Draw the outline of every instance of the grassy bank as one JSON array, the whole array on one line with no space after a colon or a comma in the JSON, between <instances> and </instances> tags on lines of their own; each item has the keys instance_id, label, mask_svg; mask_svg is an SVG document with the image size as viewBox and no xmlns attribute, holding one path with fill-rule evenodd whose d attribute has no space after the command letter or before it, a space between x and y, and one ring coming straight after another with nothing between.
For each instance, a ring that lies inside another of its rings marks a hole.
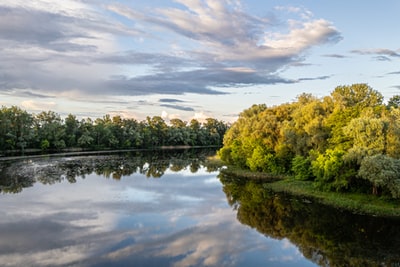
<instances>
[{"instance_id":1,"label":"grassy bank","mask_svg":"<svg viewBox=\"0 0 400 267\"><path fill-rule=\"evenodd\" d=\"M304 198L310 201L315 201L322 204L332 206L338 209L348 210L354 213L377 216L394 217L400 217L400 200L395 200L385 197L380 197L358 193L350 193L328 192L320 191L309 181L300 181L287 177L276 177L263 173L257 173L233 167L222 170L223 173L237 177L241 177L266 182L261 185L267 190L271 190L275 192L289 194Z\"/></svg>"}]
</instances>

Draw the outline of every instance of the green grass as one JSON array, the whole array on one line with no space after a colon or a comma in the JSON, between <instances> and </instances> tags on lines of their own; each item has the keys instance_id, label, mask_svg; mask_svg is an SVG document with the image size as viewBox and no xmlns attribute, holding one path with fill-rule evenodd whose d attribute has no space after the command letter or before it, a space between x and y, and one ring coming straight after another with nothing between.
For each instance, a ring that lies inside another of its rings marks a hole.
<instances>
[{"instance_id":1,"label":"green grass","mask_svg":"<svg viewBox=\"0 0 400 267\"><path fill-rule=\"evenodd\" d=\"M351 193L327 192L319 190L314 186L313 182L307 181L301 181L288 177L275 177L275 179L271 179L271 175L261 173L257 173L230 167L225 172L226 174L246 178L254 179L264 181L263 185L266 190L294 195L294 196L303 197L311 201L315 201L322 204L332 206L338 209L347 210L357 214L363 214L376 216L393 217L400 217L400 200L396 200L385 197L381 197L359 193Z\"/></svg>"},{"instance_id":2,"label":"green grass","mask_svg":"<svg viewBox=\"0 0 400 267\"><path fill-rule=\"evenodd\" d=\"M359 193L351 193L329 192L321 191L315 188L312 182L306 181L299 181L290 179L283 180L271 183L265 183L264 187L273 191L286 193L302 197L306 197L323 204L333 206L339 209L349 210L354 213L382 216L396 217L400 216L400 201L387 198Z\"/></svg>"}]
</instances>

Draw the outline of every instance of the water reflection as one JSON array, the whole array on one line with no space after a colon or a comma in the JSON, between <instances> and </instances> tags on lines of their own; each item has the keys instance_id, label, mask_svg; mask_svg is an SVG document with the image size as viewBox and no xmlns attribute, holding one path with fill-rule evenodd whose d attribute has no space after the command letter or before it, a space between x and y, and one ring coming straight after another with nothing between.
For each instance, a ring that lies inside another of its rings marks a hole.
<instances>
[{"instance_id":1,"label":"water reflection","mask_svg":"<svg viewBox=\"0 0 400 267\"><path fill-rule=\"evenodd\" d=\"M228 205L214 167L204 165L204 159L211 151L184 155L170 151L163 155L150 153L143 157L135 154L61 158L33 159L29 161L3 163L0 177L2 192L0 198L0 265L5 266L273 266L315 266L305 259L296 247L285 239L281 241L266 237L238 222L236 218L236 212ZM147 179L159 177L163 179Z\"/></svg>"},{"instance_id":2,"label":"water reflection","mask_svg":"<svg viewBox=\"0 0 400 267\"><path fill-rule=\"evenodd\" d=\"M237 210L237 217L239 221L256 229L267 236L279 239L287 238L293 243L297 245L304 256L321 266L400 266L400 233L399 220L356 215L334 209L326 206L314 204L308 200L295 198L266 191L260 183L220 175L220 179L223 184L223 189L227 197L229 204Z\"/></svg>"},{"instance_id":3,"label":"water reflection","mask_svg":"<svg viewBox=\"0 0 400 267\"><path fill-rule=\"evenodd\" d=\"M156 178L161 178L168 169L172 171L177 172L187 169L194 174L204 165L208 172L216 171L217 167L206 163L206 158L216 153L214 150L205 150L187 149L185 150L172 150L140 151L128 153L90 156L76 157L54 157L32 158L20 161L0 161L0 192L7 193L17 193L22 192L23 188L30 187L37 181L46 184L50 184L59 183L66 179L69 183L75 183L78 177L84 178L88 174L95 173L104 177L118 180L125 176L129 176L136 173L143 174L147 177Z\"/></svg>"}]
</instances>

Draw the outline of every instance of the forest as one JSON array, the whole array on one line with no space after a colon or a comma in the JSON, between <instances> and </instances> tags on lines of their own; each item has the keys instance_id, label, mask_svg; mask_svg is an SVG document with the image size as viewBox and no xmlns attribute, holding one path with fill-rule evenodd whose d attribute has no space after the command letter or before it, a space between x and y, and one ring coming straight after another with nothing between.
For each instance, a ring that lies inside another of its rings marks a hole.
<instances>
[{"instance_id":1,"label":"forest","mask_svg":"<svg viewBox=\"0 0 400 267\"><path fill-rule=\"evenodd\" d=\"M134 119L127 119L117 116L106 115L101 118L93 119L89 118L78 120L75 115L70 114L63 120L59 114L52 111L44 111L38 114L31 114L17 106L7 107L3 106L0 110L0 154L18 151L22 154L28 150L50 151L62 151L70 149L95 150L114 149L151 148L165 146L221 146L224 135L229 126L227 123L211 118L202 123L194 118L188 123L179 119L171 119L168 123L161 116L148 117L141 122Z\"/></svg>"},{"instance_id":2,"label":"forest","mask_svg":"<svg viewBox=\"0 0 400 267\"><path fill-rule=\"evenodd\" d=\"M241 112L239 118L227 131L224 137L223 146L218 152L222 160L232 165L253 171L294 178L298 180L311 181L317 189L329 191L366 193L400 199L400 96L394 95L385 104L383 95L366 84L355 84L336 87L328 96L321 98L305 93L298 96L294 102L268 107L264 104L255 105Z\"/></svg>"}]
</instances>

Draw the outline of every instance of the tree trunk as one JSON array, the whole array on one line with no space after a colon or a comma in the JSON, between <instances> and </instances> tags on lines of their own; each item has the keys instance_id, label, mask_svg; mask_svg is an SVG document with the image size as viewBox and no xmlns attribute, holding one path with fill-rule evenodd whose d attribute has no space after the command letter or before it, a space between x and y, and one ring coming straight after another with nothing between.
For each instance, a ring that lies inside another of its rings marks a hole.
<instances>
[{"instance_id":1,"label":"tree trunk","mask_svg":"<svg viewBox=\"0 0 400 267\"><path fill-rule=\"evenodd\" d=\"M373 185L372 192L373 195L378 195L378 187L375 185Z\"/></svg>"}]
</instances>

